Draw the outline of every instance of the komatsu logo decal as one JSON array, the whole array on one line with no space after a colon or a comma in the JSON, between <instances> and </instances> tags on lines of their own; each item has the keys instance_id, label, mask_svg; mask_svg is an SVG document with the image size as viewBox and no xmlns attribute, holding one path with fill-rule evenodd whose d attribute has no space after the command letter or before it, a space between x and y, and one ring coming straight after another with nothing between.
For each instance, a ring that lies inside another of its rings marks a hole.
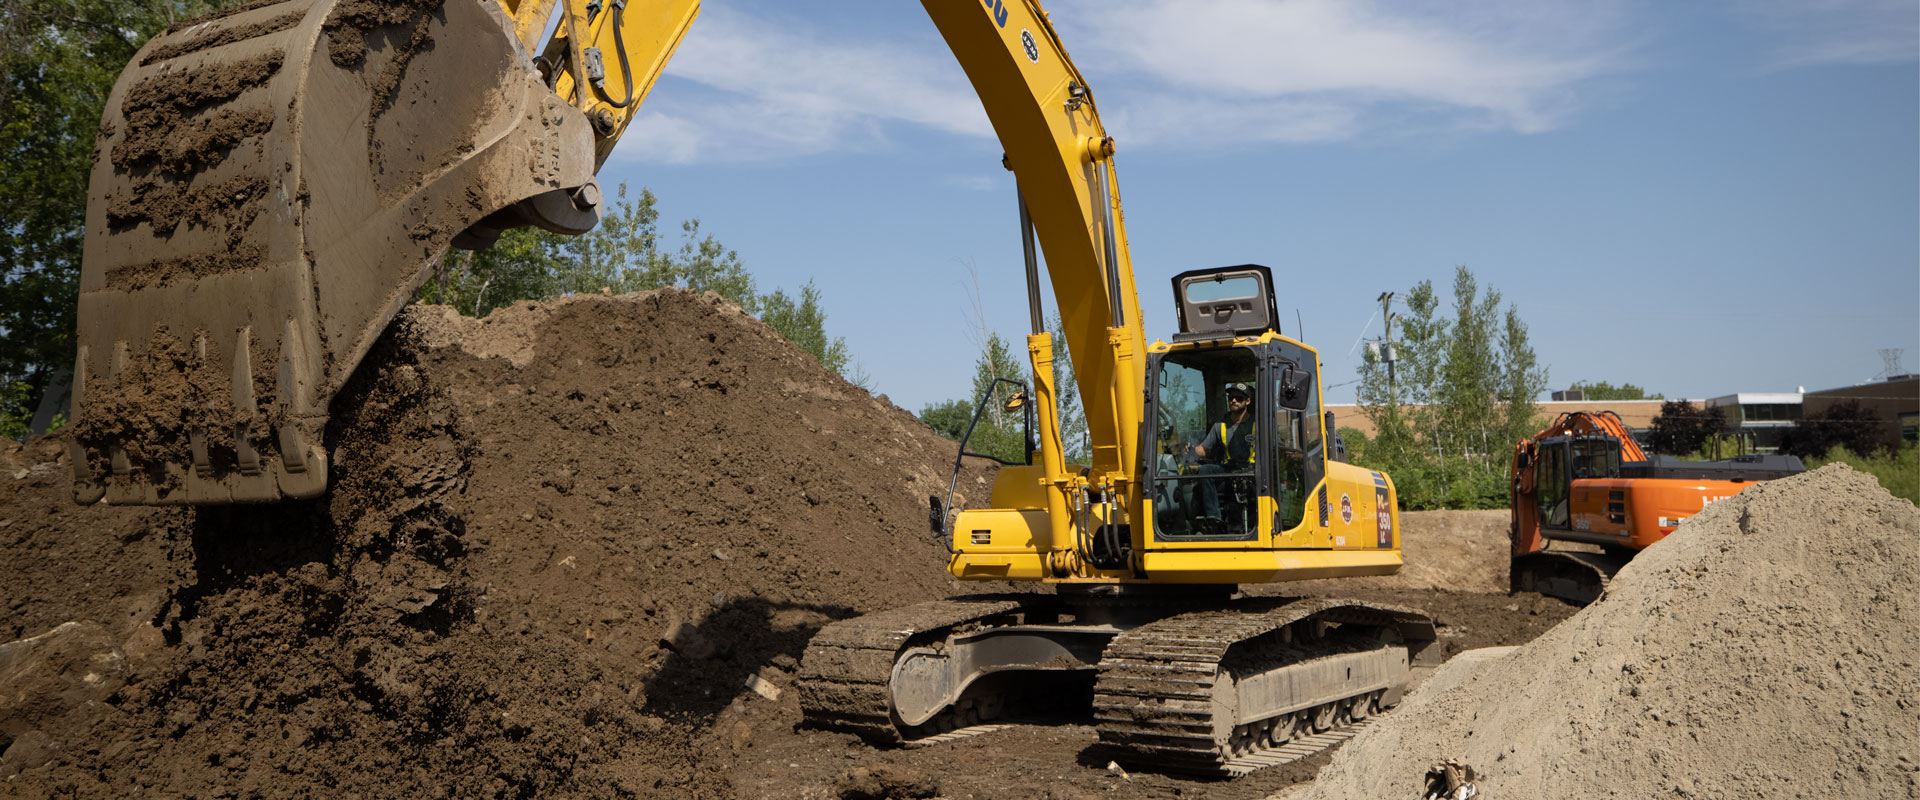
<instances>
[{"instance_id":1,"label":"komatsu logo decal","mask_svg":"<svg viewBox=\"0 0 1920 800\"><path fill-rule=\"evenodd\" d=\"M984 4L993 18L1000 27L1004 27L1007 22L1009 14L1008 10L1005 5L1005 0L983 0Z\"/></svg>"}]
</instances>

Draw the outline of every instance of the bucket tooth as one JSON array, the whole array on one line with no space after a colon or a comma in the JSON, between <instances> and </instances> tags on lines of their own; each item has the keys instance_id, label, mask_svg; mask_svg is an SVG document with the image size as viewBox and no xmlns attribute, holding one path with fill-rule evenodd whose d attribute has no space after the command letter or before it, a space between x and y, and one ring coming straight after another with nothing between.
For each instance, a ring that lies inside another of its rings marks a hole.
<instances>
[{"instance_id":1,"label":"bucket tooth","mask_svg":"<svg viewBox=\"0 0 1920 800\"><path fill-rule=\"evenodd\" d=\"M206 429L196 428L189 432L190 442L194 472L199 478L212 478L213 472L208 451L207 434Z\"/></svg>"},{"instance_id":2,"label":"bucket tooth","mask_svg":"<svg viewBox=\"0 0 1920 800\"><path fill-rule=\"evenodd\" d=\"M236 428L236 450L238 470L244 476L256 476L262 473L262 462L260 454L246 437L247 426L241 425Z\"/></svg>"},{"instance_id":3,"label":"bucket tooth","mask_svg":"<svg viewBox=\"0 0 1920 800\"><path fill-rule=\"evenodd\" d=\"M232 356L233 366L230 390L237 419L241 420L240 438L244 439L246 425L257 413L252 374L251 328L243 325L238 332L236 344Z\"/></svg>"},{"instance_id":4,"label":"bucket tooth","mask_svg":"<svg viewBox=\"0 0 1920 800\"><path fill-rule=\"evenodd\" d=\"M69 437L67 443L71 467L74 473L73 487L75 503L84 505L95 503L104 497L105 487L96 477L88 461L89 457L88 450L75 438ZM72 374L71 396L77 398L82 396L88 381L85 366L89 361L89 348L83 344L77 348L77 367Z\"/></svg>"},{"instance_id":5,"label":"bucket tooth","mask_svg":"<svg viewBox=\"0 0 1920 800\"><path fill-rule=\"evenodd\" d=\"M308 467L305 455L306 443L297 427L292 422L277 427L277 437L281 452L282 462L288 472L305 473Z\"/></svg>"}]
</instances>

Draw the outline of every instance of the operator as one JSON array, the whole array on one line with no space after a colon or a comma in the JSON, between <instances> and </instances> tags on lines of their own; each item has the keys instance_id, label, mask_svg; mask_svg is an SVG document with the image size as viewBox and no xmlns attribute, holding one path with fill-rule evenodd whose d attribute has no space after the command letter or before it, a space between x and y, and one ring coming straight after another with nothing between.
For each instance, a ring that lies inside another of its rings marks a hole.
<instances>
[{"instance_id":1,"label":"operator","mask_svg":"<svg viewBox=\"0 0 1920 800\"><path fill-rule=\"evenodd\" d=\"M1198 460L1216 465L1223 464L1228 471L1244 471L1253 464L1252 454L1255 429L1249 388L1244 384L1232 384L1226 390L1229 408L1221 421L1209 429L1207 437L1195 450Z\"/></svg>"},{"instance_id":2,"label":"operator","mask_svg":"<svg viewBox=\"0 0 1920 800\"><path fill-rule=\"evenodd\" d=\"M1253 446L1256 430L1255 418L1251 411L1251 390L1246 384L1231 384L1226 390L1229 408L1221 421L1210 427L1204 441L1194 449L1195 458L1204 462L1194 471L1201 476L1250 471L1253 464ZM1197 481L1201 515L1223 525L1219 497L1221 489L1219 480L1205 479Z\"/></svg>"}]
</instances>

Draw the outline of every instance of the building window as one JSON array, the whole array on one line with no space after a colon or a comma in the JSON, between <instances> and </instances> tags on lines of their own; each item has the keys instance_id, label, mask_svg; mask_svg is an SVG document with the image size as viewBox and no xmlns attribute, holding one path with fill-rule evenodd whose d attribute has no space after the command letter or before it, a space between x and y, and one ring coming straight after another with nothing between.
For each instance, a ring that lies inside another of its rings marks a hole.
<instances>
[{"instance_id":1,"label":"building window","mask_svg":"<svg viewBox=\"0 0 1920 800\"><path fill-rule=\"evenodd\" d=\"M1773 404L1757 403L1740 406L1740 414L1747 421L1791 421L1799 418L1801 408L1800 404Z\"/></svg>"}]
</instances>

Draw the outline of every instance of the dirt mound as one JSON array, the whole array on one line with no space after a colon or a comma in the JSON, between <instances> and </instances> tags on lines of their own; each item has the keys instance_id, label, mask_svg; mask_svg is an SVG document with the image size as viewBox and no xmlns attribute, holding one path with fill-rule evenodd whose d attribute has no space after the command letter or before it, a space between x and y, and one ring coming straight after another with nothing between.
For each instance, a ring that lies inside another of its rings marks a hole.
<instances>
[{"instance_id":1,"label":"dirt mound","mask_svg":"<svg viewBox=\"0 0 1920 800\"><path fill-rule=\"evenodd\" d=\"M1913 724L1920 686L1920 510L1887 494L1872 478L1835 464L1806 475L1765 483L1713 504L1619 573L1602 601L1449 689L1421 692L1341 750L1304 798L1419 797L1426 767L1445 758L1457 758L1480 771L1482 795L1501 798L1671 797L1720 798L1776 796L1913 797L1920 788L1920 733Z\"/></svg>"},{"instance_id":2,"label":"dirt mound","mask_svg":"<svg viewBox=\"0 0 1920 800\"><path fill-rule=\"evenodd\" d=\"M1355 590L1472 592L1506 594L1509 590L1508 574L1510 513L1505 510L1437 510L1429 511L1403 511L1400 516L1403 566L1395 575L1305 582L1287 585L1287 592L1350 592Z\"/></svg>"},{"instance_id":3,"label":"dirt mound","mask_svg":"<svg viewBox=\"0 0 1920 800\"><path fill-rule=\"evenodd\" d=\"M479 322L427 307L404 313L336 401L330 435L338 481L323 499L258 507L134 509L65 506L70 472L53 441L3 454L0 588L9 599L0 634L40 638L3 656L11 690L0 702L0 796L727 797L734 793L714 754L731 753L792 702L788 676L811 633L835 618L997 585L957 584L944 573L945 552L927 533L926 497L944 490L955 448L902 410L840 380L763 325L716 297L669 291L519 305ZM961 489L984 500L987 472L970 469Z\"/></svg>"}]
</instances>

